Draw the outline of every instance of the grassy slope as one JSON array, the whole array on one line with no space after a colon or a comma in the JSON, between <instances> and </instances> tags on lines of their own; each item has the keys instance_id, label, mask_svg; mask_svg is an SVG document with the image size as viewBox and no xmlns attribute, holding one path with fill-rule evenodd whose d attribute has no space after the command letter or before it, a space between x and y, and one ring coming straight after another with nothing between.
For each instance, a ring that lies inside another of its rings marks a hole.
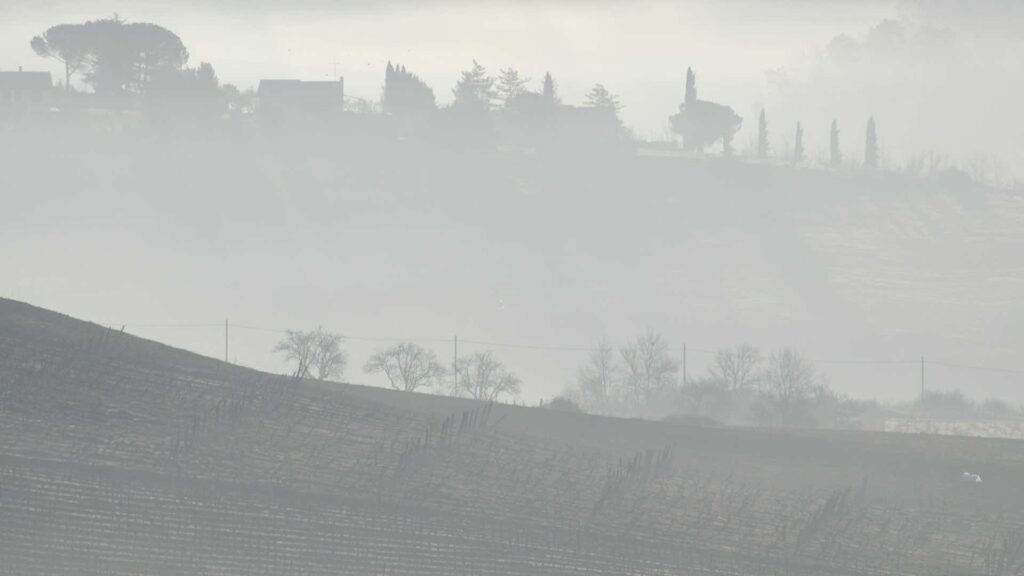
<instances>
[{"instance_id":1,"label":"grassy slope","mask_svg":"<svg viewBox=\"0 0 1024 576\"><path fill-rule=\"evenodd\" d=\"M502 406L356 386L301 383L228 365L4 299L0 304L0 489L1 552L23 571L54 573L73 564L85 573L180 572L197 565L210 573L366 572L378 562L391 563L393 573L452 573L460 558L474 572L497 566L496 573L567 573L584 566L596 573L672 573L701 561L710 573L751 573L765 564L790 573L895 573L947 569L962 573L985 573L992 553L1023 525L1018 490L1024 479L1024 445L1009 441L864 433L787 432L693 427ZM963 469L982 474L983 485L966 485L957 480ZM193 526L181 536L171 536L175 525ZM75 529L84 517L95 530ZM548 557L543 570L532 563Z\"/></svg>"}]
</instances>

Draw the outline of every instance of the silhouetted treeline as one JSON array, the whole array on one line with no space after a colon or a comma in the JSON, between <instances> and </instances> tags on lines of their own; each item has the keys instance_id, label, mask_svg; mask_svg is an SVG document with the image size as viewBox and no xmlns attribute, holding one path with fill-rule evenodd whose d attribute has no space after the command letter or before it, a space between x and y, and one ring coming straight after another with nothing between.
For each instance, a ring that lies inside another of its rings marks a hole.
<instances>
[{"instance_id":1,"label":"silhouetted treeline","mask_svg":"<svg viewBox=\"0 0 1024 576\"><path fill-rule=\"evenodd\" d=\"M117 16L74 24L57 24L29 41L37 55L63 64L65 77L54 87L48 73L0 72L0 120L81 124L102 131L119 131L137 126L156 127L166 131L227 129L258 131L292 145L304 142L312 146L352 145L357 146L395 145L466 150L569 151L632 152L638 144L618 116L624 104L603 84L597 82L578 105L563 102L551 73L534 82L509 66L493 76L483 64L473 61L452 89L452 103L439 106L434 89L400 63L387 62L380 100L354 99L345 93L344 78L311 82L289 79L263 79L255 90L221 84L211 63L190 65L191 53L174 32L154 23L128 22ZM734 154L733 140L744 121L730 106L698 98L695 72L688 68L679 111L667 119L684 150L695 154L718 148L724 156ZM874 119L870 119L866 135L864 165L868 169L880 168L882 161ZM756 156L764 160L771 155L765 109L759 116ZM800 125L793 150L778 151L779 156L799 165L806 158ZM838 125L833 121L830 146L830 165L842 165Z\"/></svg>"},{"instance_id":2,"label":"silhouetted treeline","mask_svg":"<svg viewBox=\"0 0 1024 576\"><path fill-rule=\"evenodd\" d=\"M589 412L622 416L636 416L691 423L810 428L885 429L888 422L914 418L968 421L992 419L1019 420L1022 411L997 398L975 403L958 391L929 391L909 405L883 405L876 401L853 399L834 391L812 361L794 349L784 348L767 355L751 345L741 345L717 350L706 374L687 376L684 357L660 334L648 331L617 348L606 342L597 343L578 372L576 384L550 404L553 409L579 409Z\"/></svg>"}]
</instances>

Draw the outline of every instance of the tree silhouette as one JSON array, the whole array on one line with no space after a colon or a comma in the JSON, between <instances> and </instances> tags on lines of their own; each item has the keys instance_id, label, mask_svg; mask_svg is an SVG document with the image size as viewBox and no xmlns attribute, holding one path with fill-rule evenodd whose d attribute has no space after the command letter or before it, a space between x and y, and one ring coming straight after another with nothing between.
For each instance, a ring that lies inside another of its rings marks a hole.
<instances>
[{"instance_id":1,"label":"tree silhouette","mask_svg":"<svg viewBox=\"0 0 1024 576\"><path fill-rule=\"evenodd\" d=\"M340 376L344 370L347 360L345 353L339 349L343 339L341 335L325 331L321 326L312 331L295 331L289 330L286 335L274 348L275 352L283 354L286 360L295 364L293 375L299 378L315 377L320 380L326 380L336 376Z\"/></svg>"},{"instance_id":2,"label":"tree silhouette","mask_svg":"<svg viewBox=\"0 0 1024 576\"><path fill-rule=\"evenodd\" d=\"M787 348L778 351L771 356L764 377L767 392L777 404L783 425L793 425L798 423L803 416L804 405L812 395L818 376L813 364L803 356L794 350Z\"/></svg>"},{"instance_id":3,"label":"tree silhouette","mask_svg":"<svg viewBox=\"0 0 1024 576\"><path fill-rule=\"evenodd\" d=\"M587 364L579 368L577 375L577 383L582 400L588 409L600 411L607 410L615 392L618 381L618 368L615 363L614 350L607 342L602 341L591 351Z\"/></svg>"},{"instance_id":4,"label":"tree silhouette","mask_svg":"<svg viewBox=\"0 0 1024 576\"><path fill-rule=\"evenodd\" d=\"M795 142L793 154L793 160L797 163L802 163L805 158L805 151L803 143L803 129L801 123L797 122L795 137Z\"/></svg>"},{"instance_id":5,"label":"tree silhouette","mask_svg":"<svg viewBox=\"0 0 1024 576\"><path fill-rule=\"evenodd\" d=\"M874 170L878 168L879 158L879 151L877 138L876 125L872 116L868 122L866 132L865 159L865 167L870 170Z\"/></svg>"},{"instance_id":6,"label":"tree silhouette","mask_svg":"<svg viewBox=\"0 0 1024 576\"><path fill-rule=\"evenodd\" d=\"M404 66L395 66L389 61L386 68L385 81L381 102L383 111L388 114L406 117L413 116L420 116L436 109L435 96L433 90L414 74L408 72Z\"/></svg>"},{"instance_id":7,"label":"tree silhouette","mask_svg":"<svg viewBox=\"0 0 1024 576\"><path fill-rule=\"evenodd\" d=\"M840 149L840 143L839 139L840 133L838 126L837 120L832 121L830 133L830 165L837 168L842 162L842 157Z\"/></svg>"},{"instance_id":8,"label":"tree silhouette","mask_svg":"<svg viewBox=\"0 0 1024 576\"><path fill-rule=\"evenodd\" d=\"M496 96L494 89L494 79L487 74L487 69L473 59L473 66L470 70L462 72L460 79L453 90L455 98L454 106L462 108L471 108L483 110L489 110L492 102Z\"/></svg>"},{"instance_id":9,"label":"tree silhouette","mask_svg":"<svg viewBox=\"0 0 1024 576\"><path fill-rule=\"evenodd\" d=\"M625 370L623 384L626 392L637 406L652 399L675 382L675 377L680 365L669 355L667 342L663 336L652 331L648 331L638 337L631 343L620 350L620 354Z\"/></svg>"},{"instance_id":10,"label":"tree silhouette","mask_svg":"<svg viewBox=\"0 0 1024 576\"><path fill-rule=\"evenodd\" d=\"M219 79L211 64L204 62L193 68L186 68L181 70L163 69L156 72L149 82L146 93L146 105L161 112L151 116L156 123L165 120L173 123L189 119L203 123L209 122L230 108L233 99L238 97L237 89L222 89Z\"/></svg>"},{"instance_id":11,"label":"tree silhouette","mask_svg":"<svg viewBox=\"0 0 1024 576\"><path fill-rule=\"evenodd\" d=\"M712 378L721 382L731 390L740 390L752 388L761 380L759 369L763 359L757 349L747 345L741 345L731 349L722 349L717 352L710 372Z\"/></svg>"},{"instance_id":12,"label":"tree silhouette","mask_svg":"<svg viewBox=\"0 0 1024 576\"><path fill-rule=\"evenodd\" d=\"M44 57L54 57L65 63L66 78L79 71L84 72L84 79L97 94L112 95L132 94L145 95L155 82L165 81L167 76L180 72L188 62L189 54L178 36L163 27L148 23L128 23L116 15L110 18L78 24L56 26L31 41L32 47L36 53Z\"/></svg>"},{"instance_id":13,"label":"tree silhouette","mask_svg":"<svg viewBox=\"0 0 1024 576\"><path fill-rule=\"evenodd\" d=\"M596 84L586 96L585 99L586 105L590 107L609 110L616 114L621 110L622 106L615 95L611 94L602 84Z\"/></svg>"},{"instance_id":14,"label":"tree silhouette","mask_svg":"<svg viewBox=\"0 0 1024 576\"><path fill-rule=\"evenodd\" d=\"M685 91L684 104L689 105L697 101L697 95L695 81L695 74L692 69L688 67Z\"/></svg>"},{"instance_id":15,"label":"tree silhouette","mask_svg":"<svg viewBox=\"0 0 1024 576\"><path fill-rule=\"evenodd\" d=\"M557 94L557 87L550 72L546 73L543 81L542 94L545 100L551 103L555 103L559 102L559 98Z\"/></svg>"},{"instance_id":16,"label":"tree silhouette","mask_svg":"<svg viewBox=\"0 0 1024 576\"><path fill-rule=\"evenodd\" d=\"M764 108L762 108L759 115L758 136L758 158L765 159L768 157L769 148L768 135L768 127Z\"/></svg>"},{"instance_id":17,"label":"tree silhouette","mask_svg":"<svg viewBox=\"0 0 1024 576\"><path fill-rule=\"evenodd\" d=\"M436 383L443 375L445 371L438 361L435 353L427 350L413 343L403 342L375 353L365 365L364 371L371 374L383 372L394 390L412 391Z\"/></svg>"},{"instance_id":18,"label":"tree silhouette","mask_svg":"<svg viewBox=\"0 0 1024 576\"><path fill-rule=\"evenodd\" d=\"M52 58L64 64L65 72L65 89L70 92L72 75L81 71L87 66L89 54L87 47L87 39L81 25L62 24L50 28L41 35L33 38L30 43L31 47L36 54L45 58Z\"/></svg>"},{"instance_id":19,"label":"tree silhouette","mask_svg":"<svg viewBox=\"0 0 1024 576\"><path fill-rule=\"evenodd\" d=\"M516 375L507 370L503 364L492 356L492 352L477 352L466 359L460 359L456 367L458 374L458 386L452 391L457 395L464 395L477 400L494 401L505 395L514 396L518 395L520 388L520 380Z\"/></svg>"},{"instance_id":20,"label":"tree silhouette","mask_svg":"<svg viewBox=\"0 0 1024 576\"><path fill-rule=\"evenodd\" d=\"M688 68L685 100L679 107L679 112L669 118L673 130L682 137L684 150L695 152L701 152L708 146L721 140L723 147L723 152L728 155L732 152L732 139L742 125L742 119L730 107L696 98L695 74Z\"/></svg>"},{"instance_id":21,"label":"tree silhouette","mask_svg":"<svg viewBox=\"0 0 1024 576\"><path fill-rule=\"evenodd\" d=\"M496 95L504 107L508 107L509 103L517 97L525 92L525 85L529 82L529 78L521 78L518 71L510 67L500 71L495 88Z\"/></svg>"}]
</instances>

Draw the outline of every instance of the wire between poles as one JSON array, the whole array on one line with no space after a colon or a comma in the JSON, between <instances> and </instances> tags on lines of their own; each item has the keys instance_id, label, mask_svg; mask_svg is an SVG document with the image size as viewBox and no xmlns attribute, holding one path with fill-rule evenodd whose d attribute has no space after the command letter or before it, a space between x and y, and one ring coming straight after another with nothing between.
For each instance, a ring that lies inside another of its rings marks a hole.
<instances>
[{"instance_id":1,"label":"wire between poles","mask_svg":"<svg viewBox=\"0 0 1024 576\"><path fill-rule=\"evenodd\" d=\"M589 352L594 350L594 346L570 345L552 345L509 343L467 339L459 339L463 343L497 348L548 351ZM105 323L101 325L112 329L125 328L213 328L223 329L224 323ZM837 365L915 365L919 363L919 359L834 359L816 360L812 359L815 363ZM341 334L346 340L372 342L409 342L447 344L452 342L453 338L405 338L356 336ZM1024 375L1024 370L929 360L926 364L951 368L984 371L1009 374ZM231 323L231 328L279 334L287 334L289 330L283 329ZM716 350L686 346L685 351L716 355ZM669 352L682 352L685 347L668 347Z\"/></svg>"}]
</instances>

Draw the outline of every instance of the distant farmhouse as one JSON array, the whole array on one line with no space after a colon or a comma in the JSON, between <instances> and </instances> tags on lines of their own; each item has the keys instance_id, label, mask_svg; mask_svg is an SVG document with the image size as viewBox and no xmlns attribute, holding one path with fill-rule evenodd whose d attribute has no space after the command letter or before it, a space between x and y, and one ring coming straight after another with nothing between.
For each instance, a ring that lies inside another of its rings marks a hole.
<instances>
[{"instance_id":1,"label":"distant farmhouse","mask_svg":"<svg viewBox=\"0 0 1024 576\"><path fill-rule=\"evenodd\" d=\"M293 124L319 120L344 111L344 77L334 81L305 81L286 79L275 79L261 80L258 87L256 113L259 120L274 123Z\"/></svg>"},{"instance_id":2,"label":"distant farmhouse","mask_svg":"<svg viewBox=\"0 0 1024 576\"><path fill-rule=\"evenodd\" d=\"M7 109L22 109L27 110L48 108L53 102L53 86L50 72L24 71L20 68L16 71L0 71L0 108Z\"/></svg>"}]
</instances>

